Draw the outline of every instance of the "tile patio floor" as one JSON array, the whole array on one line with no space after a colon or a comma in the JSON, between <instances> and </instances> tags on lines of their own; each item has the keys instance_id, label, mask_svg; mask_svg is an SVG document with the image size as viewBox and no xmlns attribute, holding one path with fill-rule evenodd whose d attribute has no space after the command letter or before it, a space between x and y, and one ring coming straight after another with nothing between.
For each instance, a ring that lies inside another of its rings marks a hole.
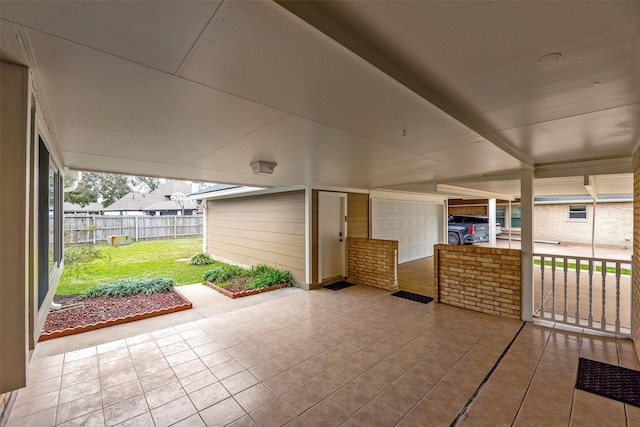
<instances>
[{"instance_id":1,"label":"tile patio floor","mask_svg":"<svg viewBox=\"0 0 640 427\"><path fill-rule=\"evenodd\" d=\"M387 292L360 285L338 291L284 289L258 303L240 302L236 309L212 310L209 315L153 329L150 323L139 324L148 331L109 332L111 327L91 336L92 343L78 349L54 354L61 347L42 343L31 362L29 386L19 392L6 426L101 425L143 426L202 426L206 425L263 426L343 425L348 426L450 426L523 324L434 303L426 305L390 296ZM594 336L527 323L495 371L461 419L460 426L533 425L640 425L640 409L573 389L579 356L640 369L630 340ZM211 290L211 299L225 298ZM78 346L78 340L66 342Z\"/></svg>"}]
</instances>

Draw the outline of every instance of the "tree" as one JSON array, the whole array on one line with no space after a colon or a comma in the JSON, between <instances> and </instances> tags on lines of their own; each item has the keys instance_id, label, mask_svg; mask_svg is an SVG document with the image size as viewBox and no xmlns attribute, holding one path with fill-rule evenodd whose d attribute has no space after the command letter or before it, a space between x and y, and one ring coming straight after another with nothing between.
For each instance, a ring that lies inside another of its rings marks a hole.
<instances>
[{"instance_id":1,"label":"tree","mask_svg":"<svg viewBox=\"0 0 640 427\"><path fill-rule=\"evenodd\" d=\"M158 188L161 184L160 179L156 178L139 176L134 176L136 177L131 177L134 185L140 188L142 188L150 192L151 192Z\"/></svg>"},{"instance_id":2,"label":"tree","mask_svg":"<svg viewBox=\"0 0 640 427\"><path fill-rule=\"evenodd\" d=\"M83 172L80 184L76 190L65 194L65 201L79 204L84 206L92 202L96 202L102 198L102 204L105 208L117 200L129 193L132 189L131 183L132 177L124 175L89 172Z\"/></svg>"}]
</instances>

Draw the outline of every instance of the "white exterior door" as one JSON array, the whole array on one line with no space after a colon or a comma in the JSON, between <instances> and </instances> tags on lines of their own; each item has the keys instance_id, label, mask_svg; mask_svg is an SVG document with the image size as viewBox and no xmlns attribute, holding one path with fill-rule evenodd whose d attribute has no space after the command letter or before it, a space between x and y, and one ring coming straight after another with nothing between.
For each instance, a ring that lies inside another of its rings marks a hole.
<instances>
[{"instance_id":1,"label":"white exterior door","mask_svg":"<svg viewBox=\"0 0 640 427\"><path fill-rule=\"evenodd\" d=\"M427 257L433 256L433 246L439 242L439 237L442 233L441 229L442 217L444 209L442 205L427 202L373 199L372 204L372 238L377 239L398 240L398 262L403 263Z\"/></svg>"},{"instance_id":2,"label":"white exterior door","mask_svg":"<svg viewBox=\"0 0 640 427\"><path fill-rule=\"evenodd\" d=\"M346 227L345 221L346 211L346 194L342 193L319 192L318 226L319 244L319 281L322 282L328 279L344 276Z\"/></svg>"}]
</instances>

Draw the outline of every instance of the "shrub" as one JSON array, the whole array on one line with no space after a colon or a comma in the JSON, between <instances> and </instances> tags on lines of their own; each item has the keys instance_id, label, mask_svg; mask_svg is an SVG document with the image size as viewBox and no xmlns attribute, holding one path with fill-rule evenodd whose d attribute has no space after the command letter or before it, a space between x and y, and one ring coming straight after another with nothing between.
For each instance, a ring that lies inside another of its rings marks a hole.
<instances>
[{"instance_id":1,"label":"shrub","mask_svg":"<svg viewBox=\"0 0 640 427\"><path fill-rule=\"evenodd\" d=\"M294 280L290 272L286 270L279 270L269 266L262 264L250 269L249 275L254 279L247 285L251 289L259 289L283 283L293 285Z\"/></svg>"},{"instance_id":2,"label":"shrub","mask_svg":"<svg viewBox=\"0 0 640 427\"><path fill-rule=\"evenodd\" d=\"M80 295L83 298L111 297L124 297L137 294L143 294L148 295L157 293L168 292L174 287L174 281L169 278L152 278L150 279L123 279L110 283L98 285L89 289Z\"/></svg>"},{"instance_id":3,"label":"shrub","mask_svg":"<svg viewBox=\"0 0 640 427\"><path fill-rule=\"evenodd\" d=\"M214 263L214 260L206 253L202 252L193 256L189 262L193 265L201 266L199 265L206 265Z\"/></svg>"},{"instance_id":4,"label":"shrub","mask_svg":"<svg viewBox=\"0 0 640 427\"><path fill-rule=\"evenodd\" d=\"M237 275L242 275L246 274L246 270L234 265L223 264L212 269L204 273L204 280L218 284L225 282L231 277Z\"/></svg>"}]
</instances>

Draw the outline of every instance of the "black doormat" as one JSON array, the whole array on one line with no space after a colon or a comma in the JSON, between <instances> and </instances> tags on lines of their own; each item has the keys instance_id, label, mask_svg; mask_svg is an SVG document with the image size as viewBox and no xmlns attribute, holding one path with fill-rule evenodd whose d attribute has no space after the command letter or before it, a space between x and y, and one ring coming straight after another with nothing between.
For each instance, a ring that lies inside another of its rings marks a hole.
<instances>
[{"instance_id":1,"label":"black doormat","mask_svg":"<svg viewBox=\"0 0 640 427\"><path fill-rule=\"evenodd\" d=\"M434 300L433 299L433 298L409 292L403 291L397 291L397 292L391 294L392 296L396 296L398 297L415 301L422 303L428 303Z\"/></svg>"},{"instance_id":2,"label":"black doormat","mask_svg":"<svg viewBox=\"0 0 640 427\"><path fill-rule=\"evenodd\" d=\"M353 286L355 286L355 284L344 281L340 281L340 282L335 283L324 286L323 287L327 289L329 289L335 291L339 290Z\"/></svg>"},{"instance_id":3,"label":"black doormat","mask_svg":"<svg viewBox=\"0 0 640 427\"><path fill-rule=\"evenodd\" d=\"M585 391L635 406L640 408L640 372L626 368L586 359L580 357L576 382L576 388Z\"/></svg>"}]
</instances>

